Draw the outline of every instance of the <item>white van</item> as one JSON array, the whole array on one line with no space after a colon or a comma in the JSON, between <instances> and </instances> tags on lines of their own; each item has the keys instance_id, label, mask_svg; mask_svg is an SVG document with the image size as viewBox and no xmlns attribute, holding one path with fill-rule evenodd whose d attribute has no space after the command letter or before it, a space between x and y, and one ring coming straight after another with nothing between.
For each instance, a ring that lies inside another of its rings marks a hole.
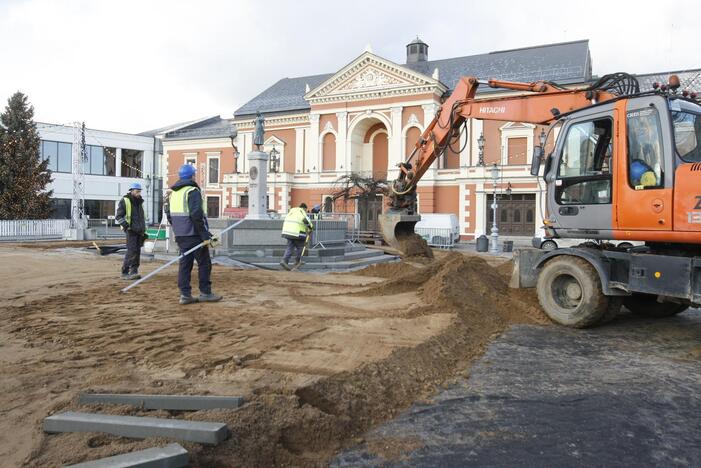
<instances>
[{"instance_id":1,"label":"white van","mask_svg":"<svg viewBox=\"0 0 701 468\"><path fill-rule=\"evenodd\" d=\"M445 214L441 213L431 213L429 214L421 214L421 220L415 226L415 232L423 237L431 246L450 246L460 241L460 230L457 215L449 213Z\"/></svg>"}]
</instances>

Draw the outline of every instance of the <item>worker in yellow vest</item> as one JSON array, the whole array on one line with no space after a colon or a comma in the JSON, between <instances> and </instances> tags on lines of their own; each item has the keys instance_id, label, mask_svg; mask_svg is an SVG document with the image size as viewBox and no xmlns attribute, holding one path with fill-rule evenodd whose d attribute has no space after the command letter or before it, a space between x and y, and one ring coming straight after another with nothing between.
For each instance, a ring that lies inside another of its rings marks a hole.
<instances>
[{"instance_id":1,"label":"worker in yellow vest","mask_svg":"<svg viewBox=\"0 0 701 468\"><path fill-rule=\"evenodd\" d=\"M212 243L213 237L209 230L206 214L203 209L202 196L200 189L194 178L197 169L192 165L186 164L179 169L179 180L170 187L171 191L165 211L174 233L176 242L182 254L203 242ZM185 305L200 302L216 302L221 300L222 296L213 293L211 283L211 259L208 246L206 245L179 260L178 285L180 292L180 304ZM199 289L200 295L196 298L191 295L191 277L194 261L198 264Z\"/></svg>"},{"instance_id":2,"label":"worker in yellow vest","mask_svg":"<svg viewBox=\"0 0 701 468\"><path fill-rule=\"evenodd\" d=\"M307 204L301 203L298 207L290 209L284 220L282 231L282 237L288 240L286 250L280 265L287 270L291 270L289 261L294 251L296 261L292 268L296 268L300 265L302 253L306 239L313 229L313 225L307 215Z\"/></svg>"},{"instance_id":3,"label":"worker in yellow vest","mask_svg":"<svg viewBox=\"0 0 701 468\"><path fill-rule=\"evenodd\" d=\"M139 183L132 183L127 194L119 201L115 219L126 235L126 246L127 248L122 267L122 279L135 280L141 277L138 272L140 264L140 251L146 238L146 227L145 216L143 206L144 201L141 195L142 187Z\"/></svg>"}]
</instances>

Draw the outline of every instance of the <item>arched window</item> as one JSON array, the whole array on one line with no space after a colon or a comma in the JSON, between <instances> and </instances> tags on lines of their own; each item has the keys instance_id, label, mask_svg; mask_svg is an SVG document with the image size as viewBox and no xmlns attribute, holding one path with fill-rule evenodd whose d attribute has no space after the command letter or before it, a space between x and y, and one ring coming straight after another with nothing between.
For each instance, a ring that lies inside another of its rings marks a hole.
<instances>
[{"instance_id":1,"label":"arched window","mask_svg":"<svg viewBox=\"0 0 701 468\"><path fill-rule=\"evenodd\" d=\"M336 167L336 136L332 133L328 133L323 137L322 144L322 171L335 171Z\"/></svg>"},{"instance_id":2,"label":"arched window","mask_svg":"<svg viewBox=\"0 0 701 468\"><path fill-rule=\"evenodd\" d=\"M332 197L328 196L326 198L325 196L323 210L326 213L331 213L333 210L333 201Z\"/></svg>"}]
</instances>

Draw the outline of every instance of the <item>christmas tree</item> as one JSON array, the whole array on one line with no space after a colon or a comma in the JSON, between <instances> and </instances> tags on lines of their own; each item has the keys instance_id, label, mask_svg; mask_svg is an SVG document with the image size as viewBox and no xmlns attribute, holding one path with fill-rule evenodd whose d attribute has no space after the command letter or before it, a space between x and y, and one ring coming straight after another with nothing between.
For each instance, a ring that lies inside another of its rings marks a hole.
<instances>
[{"instance_id":1,"label":"christmas tree","mask_svg":"<svg viewBox=\"0 0 701 468\"><path fill-rule=\"evenodd\" d=\"M33 118L34 110L23 93L17 92L9 100L4 112L0 116L0 219L45 219L51 215L50 197L53 191L46 191L45 186L51 182L51 175L47 167L49 161L42 161L40 155L40 138Z\"/></svg>"}]
</instances>

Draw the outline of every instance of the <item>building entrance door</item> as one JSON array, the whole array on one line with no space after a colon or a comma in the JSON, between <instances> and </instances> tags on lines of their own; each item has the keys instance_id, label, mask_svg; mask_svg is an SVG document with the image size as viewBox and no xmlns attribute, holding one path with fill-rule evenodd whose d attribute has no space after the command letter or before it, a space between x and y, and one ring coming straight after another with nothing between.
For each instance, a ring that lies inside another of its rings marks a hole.
<instances>
[{"instance_id":1,"label":"building entrance door","mask_svg":"<svg viewBox=\"0 0 701 468\"><path fill-rule=\"evenodd\" d=\"M382 196L378 195L363 195L358 198L358 211L360 219L360 231L379 231L378 217L382 212Z\"/></svg>"},{"instance_id":2,"label":"building entrance door","mask_svg":"<svg viewBox=\"0 0 701 468\"><path fill-rule=\"evenodd\" d=\"M497 225L500 235L511 236L533 236L535 232L535 194L515 194L510 196L498 195L497 221ZM487 215L488 225L485 232L489 233L493 222L492 195L487 196Z\"/></svg>"},{"instance_id":3,"label":"building entrance door","mask_svg":"<svg viewBox=\"0 0 701 468\"><path fill-rule=\"evenodd\" d=\"M213 196L207 196L207 218L219 218L220 210L220 198Z\"/></svg>"}]
</instances>

